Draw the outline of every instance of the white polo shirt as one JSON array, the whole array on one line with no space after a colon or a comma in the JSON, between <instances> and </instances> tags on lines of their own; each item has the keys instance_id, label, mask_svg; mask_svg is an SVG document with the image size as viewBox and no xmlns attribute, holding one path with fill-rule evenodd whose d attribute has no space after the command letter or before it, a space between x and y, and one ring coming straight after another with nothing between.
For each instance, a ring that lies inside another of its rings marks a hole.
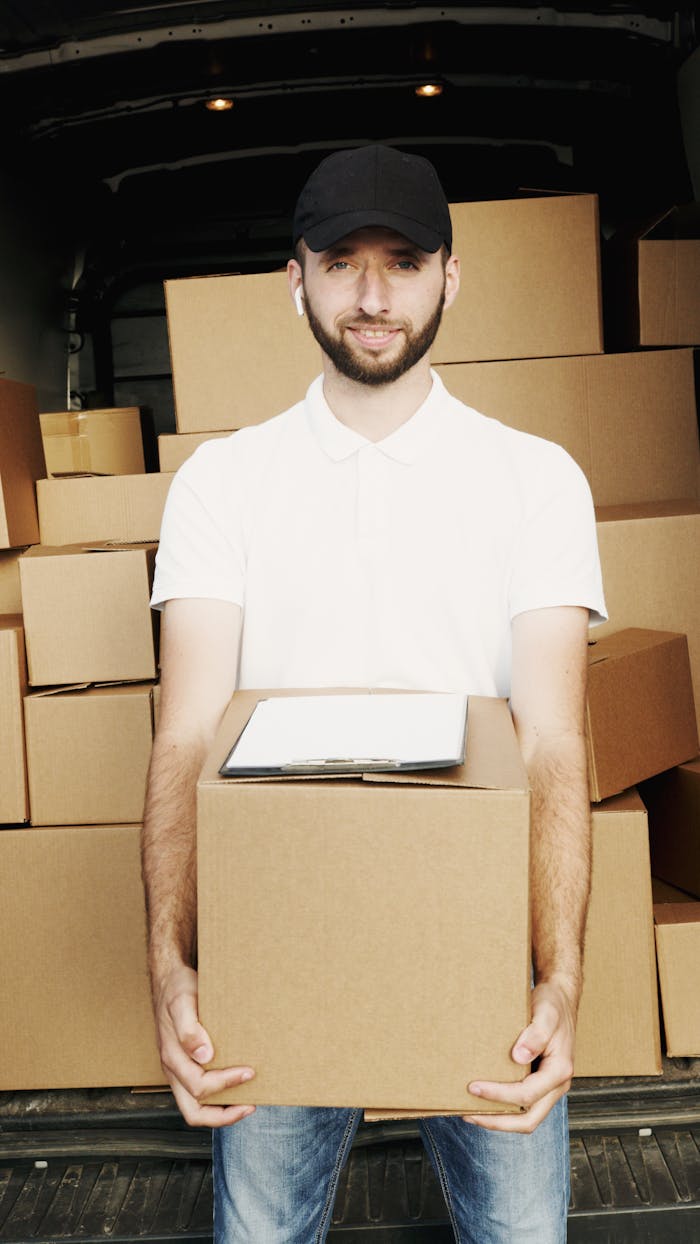
<instances>
[{"instance_id":1,"label":"white polo shirt","mask_svg":"<svg viewBox=\"0 0 700 1244\"><path fill-rule=\"evenodd\" d=\"M489 419L450 396L435 372L430 395L412 418L381 442L372 443L337 420L325 402L321 376L313 382L304 400L269 422L202 444L175 474L165 508L152 597L154 608L173 598L213 598L241 604L244 617L239 680L240 687L367 686L463 691L490 696L509 696L511 655L510 622L521 611L564 605L588 606L593 623L606 617L591 496L584 473L561 447Z\"/></svg>"}]
</instances>

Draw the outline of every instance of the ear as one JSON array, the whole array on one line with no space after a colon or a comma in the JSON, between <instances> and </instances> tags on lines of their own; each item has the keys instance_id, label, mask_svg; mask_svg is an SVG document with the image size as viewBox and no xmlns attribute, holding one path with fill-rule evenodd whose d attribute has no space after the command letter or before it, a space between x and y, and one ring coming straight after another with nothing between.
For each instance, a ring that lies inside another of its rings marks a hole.
<instances>
[{"instance_id":1,"label":"ear","mask_svg":"<svg viewBox=\"0 0 700 1244\"><path fill-rule=\"evenodd\" d=\"M450 255L445 266L445 295L444 308L447 309L451 306L455 299L459 290L460 282L460 263L459 258L455 255Z\"/></svg>"},{"instance_id":2,"label":"ear","mask_svg":"<svg viewBox=\"0 0 700 1244\"><path fill-rule=\"evenodd\" d=\"M294 259L290 259L287 266L290 295L296 307L298 316L304 315L303 302L303 276L300 264Z\"/></svg>"}]
</instances>

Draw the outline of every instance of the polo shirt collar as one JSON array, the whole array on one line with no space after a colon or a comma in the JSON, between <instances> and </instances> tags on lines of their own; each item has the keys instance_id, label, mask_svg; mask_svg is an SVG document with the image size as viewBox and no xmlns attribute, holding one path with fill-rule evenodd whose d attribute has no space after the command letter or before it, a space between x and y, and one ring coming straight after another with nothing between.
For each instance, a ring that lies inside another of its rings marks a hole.
<instances>
[{"instance_id":1,"label":"polo shirt collar","mask_svg":"<svg viewBox=\"0 0 700 1244\"><path fill-rule=\"evenodd\" d=\"M307 392L305 402L307 416L313 435L324 452L334 461L341 461L369 445L393 460L410 465L419 459L433 442L437 434L441 411L445 410L446 391L438 374L431 369L432 386L427 398L409 420L380 442L373 442L344 424L334 415L325 399L322 376L315 378Z\"/></svg>"}]
</instances>

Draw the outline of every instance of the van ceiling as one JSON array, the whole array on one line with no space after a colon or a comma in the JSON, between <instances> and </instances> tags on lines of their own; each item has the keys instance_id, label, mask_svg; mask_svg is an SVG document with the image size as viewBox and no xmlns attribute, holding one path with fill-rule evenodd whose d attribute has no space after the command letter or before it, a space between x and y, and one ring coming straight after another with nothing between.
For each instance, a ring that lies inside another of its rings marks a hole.
<instances>
[{"instance_id":1,"label":"van ceiling","mask_svg":"<svg viewBox=\"0 0 700 1244\"><path fill-rule=\"evenodd\" d=\"M66 220L103 264L172 273L275 267L287 254L289 223L295 196L312 166L330 149L370 140L386 141L427 155L435 162L451 200L510 196L523 187L598 192L605 229L634 217L645 218L692 197L676 95L677 71L698 44L698 4L661 2L617 3L587 7L563 0L545 7L524 3L397 3L311 4L282 0L266 5L204 0L165 4L128 0L122 7L91 0L6 0L0 8L0 93L6 154L38 190L64 205ZM426 81L442 86L442 95L421 99L414 91ZM234 101L229 111L209 112L204 104L217 96Z\"/></svg>"}]
</instances>

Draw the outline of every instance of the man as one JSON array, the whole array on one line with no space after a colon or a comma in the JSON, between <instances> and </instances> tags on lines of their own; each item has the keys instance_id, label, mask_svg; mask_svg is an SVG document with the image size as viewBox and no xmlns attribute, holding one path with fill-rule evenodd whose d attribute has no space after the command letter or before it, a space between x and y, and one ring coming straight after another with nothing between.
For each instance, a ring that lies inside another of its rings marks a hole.
<instances>
[{"instance_id":1,"label":"man","mask_svg":"<svg viewBox=\"0 0 700 1244\"><path fill-rule=\"evenodd\" d=\"M152 603L165 607L161 641L162 699L149 782L143 849L149 916L151 977L163 1064L185 1120L214 1128L215 1239L263 1244L309 1244L326 1238L338 1178L362 1111L205 1105L206 1095L254 1077L253 1067L206 1071L213 1045L197 1018L194 839L195 780L224 709L235 687L377 685L508 696L533 793L532 894L534 982L531 1023L513 1044L513 1061L536 1067L517 1084L473 1083L469 1090L486 1101L515 1103L523 1113L423 1120L420 1127L441 1181L457 1239L475 1244L561 1243L566 1233L568 1162L565 1097L572 1073L576 1015L581 986L581 948L589 885L589 813L583 727L588 622L605 615L591 502L583 474L561 448L488 420L450 397L429 365L429 348L459 289L459 271L445 195L429 162L383 147L365 147L329 156L310 177L297 202L289 291L321 346L323 370L302 403L266 423L200 447L172 484L161 536Z\"/></svg>"}]
</instances>

